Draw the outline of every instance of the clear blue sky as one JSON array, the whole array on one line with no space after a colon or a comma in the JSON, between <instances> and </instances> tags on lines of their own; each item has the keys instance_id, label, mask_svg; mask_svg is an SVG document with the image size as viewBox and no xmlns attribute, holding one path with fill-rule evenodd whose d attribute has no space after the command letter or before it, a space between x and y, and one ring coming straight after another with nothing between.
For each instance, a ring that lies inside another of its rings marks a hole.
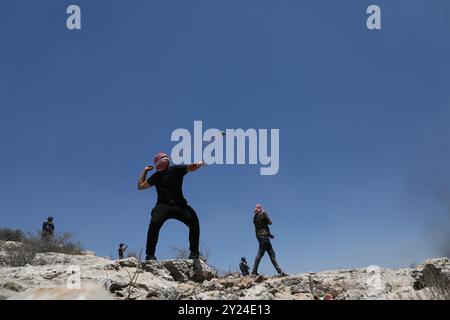
<instances>
[{"instance_id":1,"label":"clear blue sky","mask_svg":"<svg viewBox=\"0 0 450 320\"><path fill-rule=\"evenodd\" d=\"M450 2L446 0L362 1L229 0L152 1L22 0L0 2L0 225L31 231L37 229L48 215L53 215L58 230L74 232L86 247L102 255L116 254L117 243L125 242L134 250L144 249L150 211L156 200L155 190L136 191L137 175L159 150L171 151L170 133L177 128L192 128L194 120L202 120L206 128L280 128L280 172L274 176L260 176L256 166L211 166L185 177L184 194L201 219L201 242L211 253L210 262L225 270L236 265L242 255L252 263L257 249L252 223L252 207L259 202L265 206L273 220L274 245L280 264L289 272L315 271L340 267L405 266L439 254L448 224L446 202L436 196L435 189L449 191L450 135ZM161 231L157 258L173 257L172 246L186 247L188 231L180 222L169 221ZM373 3L382 7L382 31L369 31L366 27L366 7ZM66 7L77 3L82 8L82 31L66 30ZM259 270L270 273L274 271L266 255Z\"/></svg>"}]
</instances>

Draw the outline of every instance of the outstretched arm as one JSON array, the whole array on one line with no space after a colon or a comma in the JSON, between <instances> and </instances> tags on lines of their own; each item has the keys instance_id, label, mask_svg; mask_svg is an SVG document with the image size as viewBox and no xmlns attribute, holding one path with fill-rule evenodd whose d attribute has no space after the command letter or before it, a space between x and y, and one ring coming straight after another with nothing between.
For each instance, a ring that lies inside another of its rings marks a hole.
<instances>
[{"instance_id":1,"label":"outstretched arm","mask_svg":"<svg viewBox=\"0 0 450 320\"><path fill-rule=\"evenodd\" d=\"M187 172L192 172L197 170L201 167L205 166L207 164L203 161L199 161L193 164L187 165Z\"/></svg>"},{"instance_id":2,"label":"outstretched arm","mask_svg":"<svg viewBox=\"0 0 450 320\"><path fill-rule=\"evenodd\" d=\"M147 181L147 173L152 170L153 170L153 166L148 166L146 167L145 167L139 178L137 186L138 190L143 190L151 187L151 186Z\"/></svg>"}]
</instances>

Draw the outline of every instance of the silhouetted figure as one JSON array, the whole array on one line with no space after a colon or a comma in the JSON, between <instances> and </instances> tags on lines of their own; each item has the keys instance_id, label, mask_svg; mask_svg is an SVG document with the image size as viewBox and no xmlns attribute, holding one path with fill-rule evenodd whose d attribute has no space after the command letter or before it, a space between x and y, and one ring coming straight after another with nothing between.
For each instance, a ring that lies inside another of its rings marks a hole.
<instances>
[{"instance_id":1,"label":"silhouetted figure","mask_svg":"<svg viewBox=\"0 0 450 320\"><path fill-rule=\"evenodd\" d=\"M119 259L124 259L124 254L127 248L127 245L123 243L121 243L119 244L118 253Z\"/></svg>"},{"instance_id":2,"label":"silhouetted figure","mask_svg":"<svg viewBox=\"0 0 450 320\"><path fill-rule=\"evenodd\" d=\"M244 276L248 276L249 274L250 267L248 265L245 257L242 257L241 260L240 264L239 262L239 267L242 275Z\"/></svg>"},{"instance_id":3,"label":"silhouetted figure","mask_svg":"<svg viewBox=\"0 0 450 320\"><path fill-rule=\"evenodd\" d=\"M55 230L55 226L53 222L53 217L51 216L50 215L47 219L47 221L43 223L42 230L42 239L47 239L53 237Z\"/></svg>"}]
</instances>

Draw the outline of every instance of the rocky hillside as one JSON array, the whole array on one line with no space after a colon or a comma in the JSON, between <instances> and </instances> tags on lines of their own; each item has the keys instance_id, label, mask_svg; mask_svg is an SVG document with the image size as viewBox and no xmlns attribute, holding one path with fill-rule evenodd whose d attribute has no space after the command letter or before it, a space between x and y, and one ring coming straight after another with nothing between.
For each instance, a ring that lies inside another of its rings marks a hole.
<instances>
[{"instance_id":1,"label":"rocky hillside","mask_svg":"<svg viewBox=\"0 0 450 320\"><path fill-rule=\"evenodd\" d=\"M35 256L31 263L21 267L6 266L5 259L0 267L0 299L259 299L294 299L298 300L327 299L450 299L450 262L448 258L430 259L413 269L386 269L373 267L365 269L346 269L303 274L294 274L283 277L240 277L238 273L223 277L218 277L215 271L201 260L166 260L141 263L134 257L116 261L97 256L92 252L85 252L81 255L69 255L58 253L41 253ZM18 244L2 242L0 249ZM0 257L7 255L7 251L0 250Z\"/></svg>"}]
</instances>

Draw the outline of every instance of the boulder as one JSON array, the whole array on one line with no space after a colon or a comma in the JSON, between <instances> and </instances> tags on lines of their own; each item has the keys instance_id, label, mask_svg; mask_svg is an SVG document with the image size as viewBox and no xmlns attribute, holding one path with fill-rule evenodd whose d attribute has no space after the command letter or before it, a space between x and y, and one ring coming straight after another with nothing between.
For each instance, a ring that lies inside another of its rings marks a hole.
<instances>
[{"instance_id":1,"label":"boulder","mask_svg":"<svg viewBox=\"0 0 450 320\"><path fill-rule=\"evenodd\" d=\"M16 282L10 281L7 282L2 285L2 286L4 289L16 292L20 292L24 290L25 290L24 287Z\"/></svg>"},{"instance_id":2,"label":"boulder","mask_svg":"<svg viewBox=\"0 0 450 320\"><path fill-rule=\"evenodd\" d=\"M190 280L196 282L202 282L206 280L210 280L216 276L216 272L203 261L198 259L197 260L187 259L180 259L176 260L164 260L160 263L167 269L175 281L181 282L185 282Z\"/></svg>"},{"instance_id":3,"label":"boulder","mask_svg":"<svg viewBox=\"0 0 450 320\"><path fill-rule=\"evenodd\" d=\"M129 258L122 259L118 261L119 266L126 267L135 268L138 266L139 262L137 258L133 257L129 257Z\"/></svg>"}]
</instances>

